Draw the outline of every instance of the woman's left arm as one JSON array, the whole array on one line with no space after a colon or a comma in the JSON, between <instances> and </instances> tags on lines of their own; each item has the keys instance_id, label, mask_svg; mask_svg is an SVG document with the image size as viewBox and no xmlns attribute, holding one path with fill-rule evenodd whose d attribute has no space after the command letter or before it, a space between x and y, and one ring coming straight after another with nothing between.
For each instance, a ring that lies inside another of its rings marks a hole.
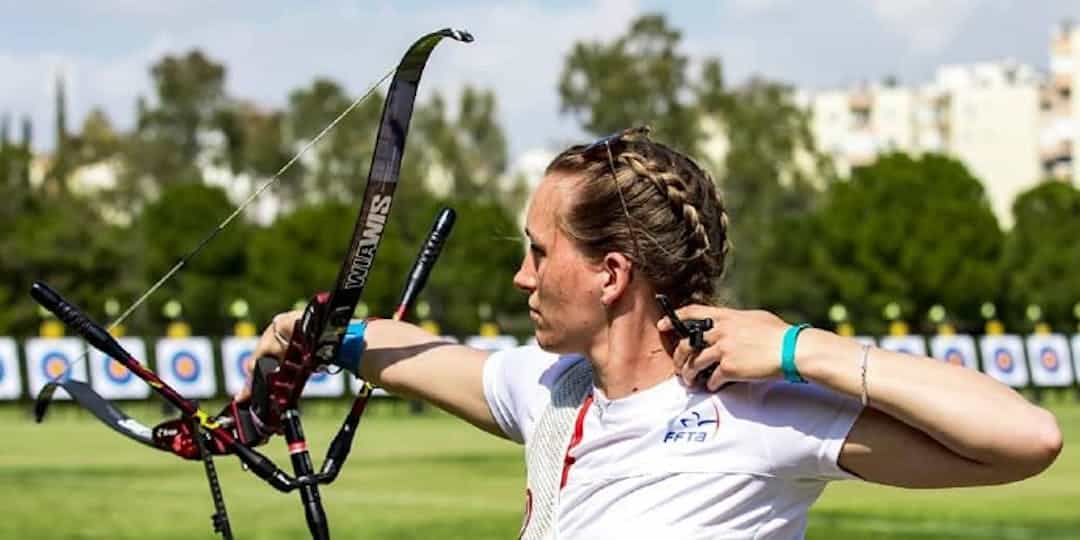
<instances>
[{"instance_id":1,"label":"woman's left arm","mask_svg":"<svg viewBox=\"0 0 1080 540\"><path fill-rule=\"evenodd\" d=\"M848 435L839 458L840 466L868 481L906 487L953 487L1007 483L1032 476L1049 467L1061 450L1062 436L1054 416L1029 402L1015 391L980 372L931 359L871 347L868 351L865 380L869 407L864 408ZM681 318L713 318L714 328L705 334L708 348L695 353L684 338L673 351L673 360L685 379L692 382L700 371L715 363L716 367L708 386L716 389L723 381L781 379L779 360L782 338L789 325L771 313L702 306L687 306L676 311ZM820 329L806 329L798 336L794 363L804 379L859 400L863 392L862 343ZM670 322L663 318L657 326L663 332L671 332Z\"/></svg>"}]
</instances>

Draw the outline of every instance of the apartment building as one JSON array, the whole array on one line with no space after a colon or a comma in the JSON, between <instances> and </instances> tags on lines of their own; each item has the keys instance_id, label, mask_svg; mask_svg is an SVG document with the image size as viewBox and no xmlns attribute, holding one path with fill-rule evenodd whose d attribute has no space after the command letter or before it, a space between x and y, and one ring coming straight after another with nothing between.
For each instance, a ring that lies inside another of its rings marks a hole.
<instances>
[{"instance_id":1,"label":"apartment building","mask_svg":"<svg viewBox=\"0 0 1080 540\"><path fill-rule=\"evenodd\" d=\"M873 163L878 155L892 151L913 153L940 152L959 159L984 183L995 214L1004 226L1012 226L1011 205L1017 194L1048 178L1074 182L1079 175L1073 149L1080 148L1076 123L1080 115L1080 105L1073 97L1072 89L1080 80L1080 30L1069 23L1056 27L1050 41L1050 73L1042 73L1032 67L1009 60L939 67L932 81L910 86L886 83L862 84L846 89L800 93L800 101L811 111L811 127L820 149L832 157L840 174L849 174L852 167Z\"/></svg>"}]
</instances>

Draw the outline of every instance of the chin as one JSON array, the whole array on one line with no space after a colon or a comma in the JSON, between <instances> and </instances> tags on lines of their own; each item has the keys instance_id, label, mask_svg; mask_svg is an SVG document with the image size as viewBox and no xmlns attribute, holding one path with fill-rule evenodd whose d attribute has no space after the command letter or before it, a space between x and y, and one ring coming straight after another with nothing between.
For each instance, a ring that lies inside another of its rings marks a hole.
<instances>
[{"instance_id":1,"label":"chin","mask_svg":"<svg viewBox=\"0 0 1080 540\"><path fill-rule=\"evenodd\" d=\"M537 329L534 333L539 347L546 352L557 354L574 354L582 352L577 348L572 346L566 339L555 336L549 333L543 332Z\"/></svg>"}]
</instances>

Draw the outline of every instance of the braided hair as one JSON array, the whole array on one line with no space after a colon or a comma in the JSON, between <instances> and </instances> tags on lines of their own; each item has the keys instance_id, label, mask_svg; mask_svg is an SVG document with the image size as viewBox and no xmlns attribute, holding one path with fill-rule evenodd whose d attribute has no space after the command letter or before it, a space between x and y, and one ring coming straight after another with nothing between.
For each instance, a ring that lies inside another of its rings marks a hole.
<instances>
[{"instance_id":1,"label":"braided hair","mask_svg":"<svg viewBox=\"0 0 1080 540\"><path fill-rule=\"evenodd\" d=\"M657 292L667 295L678 306L694 303L710 304L715 302L718 283L724 272L725 260L729 250L727 213L712 178L690 158L662 144L648 139L648 128L632 128L594 144L574 146L561 153L547 167L546 174L560 173L574 179L567 205L559 219L559 227L589 258L598 259L608 252L622 252L641 270Z\"/></svg>"}]
</instances>

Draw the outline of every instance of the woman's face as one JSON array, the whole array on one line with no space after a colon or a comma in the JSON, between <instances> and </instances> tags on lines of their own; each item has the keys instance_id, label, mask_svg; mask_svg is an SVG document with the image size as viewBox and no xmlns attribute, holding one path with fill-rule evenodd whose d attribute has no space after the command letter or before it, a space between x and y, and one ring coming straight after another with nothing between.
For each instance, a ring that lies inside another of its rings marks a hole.
<instances>
[{"instance_id":1,"label":"woman's face","mask_svg":"<svg viewBox=\"0 0 1080 540\"><path fill-rule=\"evenodd\" d=\"M529 294L528 303L538 343L545 350L562 354L587 352L591 341L604 323L604 308L601 301L601 287L605 278L602 265L588 261L571 239L566 236L558 225L558 217L562 212L570 183L564 175L548 175L543 179L532 196L526 218L526 230L528 249L520 268L514 277L514 285Z\"/></svg>"}]
</instances>

